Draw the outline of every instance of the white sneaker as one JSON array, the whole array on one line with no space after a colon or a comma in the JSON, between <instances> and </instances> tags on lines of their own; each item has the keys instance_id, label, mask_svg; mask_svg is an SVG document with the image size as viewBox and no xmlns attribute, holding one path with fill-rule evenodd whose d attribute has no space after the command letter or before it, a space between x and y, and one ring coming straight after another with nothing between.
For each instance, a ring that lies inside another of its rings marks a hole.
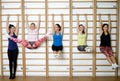
<instances>
[{"instance_id":1,"label":"white sneaker","mask_svg":"<svg viewBox=\"0 0 120 81\"><path fill-rule=\"evenodd\" d=\"M54 54L54 57L57 57L57 54Z\"/></svg>"},{"instance_id":2,"label":"white sneaker","mask_svg":"<svg viewBox=\"0 0 120 81\"><path fill-rule=\"evenodd\" d=\"M112 64L112 68L116 69L116 68L115 64Z\"/></svg>"},{"instance_id":3,"label":"white sneaker","mask_svg":"<svg viewBox=\"0 0 120 81\"><path fill-rule=\"evenodd\" d=\"M116 68L119 67L117 64L114 64L114 65Z\"/></svg>"}]
</instances>

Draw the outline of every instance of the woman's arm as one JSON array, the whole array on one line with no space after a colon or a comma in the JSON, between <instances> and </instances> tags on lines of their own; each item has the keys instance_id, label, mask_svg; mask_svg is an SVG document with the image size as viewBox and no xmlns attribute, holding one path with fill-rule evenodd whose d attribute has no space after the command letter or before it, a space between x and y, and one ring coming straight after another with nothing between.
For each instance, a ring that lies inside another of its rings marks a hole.
<instances>
[{"instance_id":1,"label":"woman's arm","mask_svg":"<svg viewBox=\"0 0 120 81\"><path fill-rule=\"evenodd\" d=\"M15 34L18 35L19 29L19 14L17 17L17 21Z\"/></svg>"},{"instance_id":2,"label":"woman's arm","mask_svg":"<svg viewBox=\"0 0 120 81\"><path fill-rule=\"evenodd\" d=\"M111 33L111 26L110 15L109 18L109 26L108 24L109 28L108 26L108 32Z\"/></svg>"},{"instance_id":3,"label":"woman's arm","mask_svg":"<svg viewBox=\"0 0 120 81\"><path fill-rule=\"evenodd\" d=\"M87 15L85 15L85 32L87 35L88 27L88 22Z\"/></svg>"},{"instance_id":4,"label":"woman's arm","mask_svg":"<svg viewBox=\"0 0 120 81\"><path fill-rule=\"evenodd\" d=\"M6 32L9 33L9 16L7 16L6 27Z\"/></svg>"},{"instance_id":5,"label":"woman's arm","mask_svg":"<svg viewBox=\"0 0 120 81\"><path fill-rule=\"evenodd\" d=\"M40 28L40 20L41 16L39 14L38 19L37 30L41 29Z\"/></svg>"},{"instance_id":6,"label":"woman's arm","mask_svg":"<svg viewBox=\"0 0 120 81\"><path fill-rule=\"evenodd\" d=\"M64 33L64 26L62 26L61 30L62 36Z\"/></svg>"},{"instance_id":7,"label":"woman's arm","mask_svg":"<svg viewBox=\"0 0 120 81\"><path fill-rule=\"evenodd\" d=\"M101 36L103 32L102 27L101 25L100 27L100 36Z\"/></svg>"},{"instance_id":8,"label":"woman's arm","mask_svg":"<svg viewBox=\"0 0 120 81\"><path fill-rule=\"evenodd\" d=\"M61 15L62 19L62 23L61 30L62 36L64 33L64 18L62 13Z\"/></svg>"}]
</instances>

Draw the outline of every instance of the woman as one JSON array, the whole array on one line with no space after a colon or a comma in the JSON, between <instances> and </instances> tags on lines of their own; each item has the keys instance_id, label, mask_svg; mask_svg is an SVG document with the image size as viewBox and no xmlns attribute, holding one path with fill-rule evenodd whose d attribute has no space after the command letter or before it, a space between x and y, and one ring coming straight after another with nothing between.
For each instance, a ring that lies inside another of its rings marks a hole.
<instances>
[{"instance_id":1,"label":"woman","mask_svg":"<svg viewBox=\"0 0 120 81\"><path fill-rule=\"evenodd\" d=\"M17 65L18 51L19 53L18 47L16 43L17 42L15 42L11 40L10 39L9 37L8 40L8 50L7 54L8 52L9 65L10 75L9 79L15 79L16 73ZM14 25L10 24L9 23L9 17L8 15L7 20L6 24L7 24L6 28L7 32L11 38L12 37L17 38L18 32L19 21L19 17L18 15L18 20L16 28Z\"/></svg>"},{"instance_id":2,"label":"woman","mask_svg":"<svg viewBox=\"0 0 120 81\"><path fill-rule=\"evenodd\" d=\"M31 24L29 27L28 21L28 17L26 17L27 19L27 24L28 36L27 40L22 40L12 37L9 38L15 42L20 43L25 47L29 48L30 49L34 49L38 48L41 44L43 42L46 40L50 33L50 31L45 35L42 37L38 39L38 36L40 24L39 22L41 21L38 21L38 26L35 25L35 23L31 23ZM40 18L39 17L39 19L40 19Z\"/></svg>"},{"instance_id":3,"label":"woman","mask_svg":"<svg viewBox=\"0 0 120 81\"><path fill-rule=\"evenodd\" d=\"M111 64L113 68L117 68L119 66L116 64L115 57L113 55L112 51L111 42L110 32L111 28L110 29L108 24L104 24L103 24L101 29L100 27L100 50L106 57L106 58L110 64Z\"/></svg>"},{"instance_id":4,"label":"woman","mask_svg":"<svg viewBox=\"0 0 120 81\"><path fill-rule=\"evenodd\" d=\"M55 56L55 57L59 56L62 52L63 48L62 40L63 36L63 29L60 28L62 27L58 24L55 24L54 28L53 32L54 30L53 35L53 43L52 47L53 53Z\"/></svg>"},{"instance_id":5,"label":"woman","mask_svg":"<svg viewBox=\"0 0 120 81\"><path fill-rule=\"evenodd\" d=\"M77 49L80 51L86 51L86 49L85 49L87 46L87 40L86 42L87 38L87 28L84 28L86 27L82 24L80 24L77 30L78 30L78 44Z\"/></svg>"}]
</instances>

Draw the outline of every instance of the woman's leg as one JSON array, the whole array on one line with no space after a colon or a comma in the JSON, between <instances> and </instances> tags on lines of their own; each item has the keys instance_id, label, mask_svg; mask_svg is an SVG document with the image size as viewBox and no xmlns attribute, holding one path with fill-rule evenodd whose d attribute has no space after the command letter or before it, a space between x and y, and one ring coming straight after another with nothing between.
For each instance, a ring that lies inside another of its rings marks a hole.
<instances>
[{"instance_id":1,"label":"woman's leg","mask_svg":"<svg viewBox=\"0 0 120 81\"><path fill-rule=\"evenodd\" d=\"M16 75L17 63L18 54L18 50L15 50L13 54L14 58L13 56L14 69L13 75L12 79L14 79Z\"/></svg>"},{"instance_id":2,"label":"woman's leg","mask_svg":"<svg viewBox=\"0 0 120 81\"><path fill-rule=\"evenodd\" d=\"M37 40L39 41L37 41L33 44L33 48L36 48L40 46L42 42L44 42L47 38L47 36L45 35L41 38Z\"/></svg>"},{"instance_id":3,"label":"woman's leg","mask_svg":"<svg viewBox=\"0 0 120 81\"><path fill-rule=\"evenodd\" d=\"M36 48L40 46L42 42L44 42L47 38L51 32L52 31L48 31L48 33L39 39L38 38L38 42L37 40L33 45L33 48Z\"/></svg>"},{"instance_id":4,"label":"woman's leg","mask_svg":"<svg viewBox=\"0 0 120 81\"><path fill-rule=\"evenodd\" d=\"M111 58L107 56L106 58L108 62L112 65L113 64Z\"/></svg>"},{"instance_id":5,"label":"woman's leg","mask_svg":"<svg viewBox=\"0 0 120 81\"><path fill-rule=\"evenodd\" d=\"M58 51L58 54L62 54L62 51Z\"/></svg>"},{"instance_id":6,"label":"woman's leg","mask_svg":"<svg viewBox=\"0 0 120 81\"><path fill-rule=\"evenodd\" d=\"M9 79L12 79L12 51L10 50L8 50L8 54L9 64L10 75Z\"/></svg>"},{"instance_id":7,"label":"woman's leg","mask_svg":"<svg viewBox=\"0 0 120 81\"><path fill-rule=\"evenodd\" d=\"M116 63L115 57L113 56L110 57L112 61L112 63Z\"/></svg>"},{"instance_id":8,"label":"woman's leg","mask_svg":"<svg viewBox=\"0 0 120 81\"><path fill-rule=\"evenodd\" d=\"M21 43L22 41L22 40L12 37L10 37L11 40L17 43Z\"/></svg>"},{"instance_id":9,"label":"woman's leg","mask_svg":"<svg viewBox=\"0 0 120 81\"><path fill-rule=\"evenodd\" d=\"M10 37L11 40L17 43L19 43L23 45L25 47L30 48L34 48L29 44L30 43L25 40L21 40L13 37Z\"/></svg>"}]
</instances>

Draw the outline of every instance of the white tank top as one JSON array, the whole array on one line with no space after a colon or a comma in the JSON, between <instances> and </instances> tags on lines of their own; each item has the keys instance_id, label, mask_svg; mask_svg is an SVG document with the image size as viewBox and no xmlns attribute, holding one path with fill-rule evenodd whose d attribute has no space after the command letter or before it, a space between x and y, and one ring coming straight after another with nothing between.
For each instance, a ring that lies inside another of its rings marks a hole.
<instances>
[{"instance_id":1,"label":"white tank top","mask_svg":"<svg viewBox=\"0 0 120 81\"><path fill-rule=\"evenodd\" d=\"M38 39L38 30L37 29L33 29L35 30L28 29L28 41L37 41Z\"/></svg>"}]
</instances>

